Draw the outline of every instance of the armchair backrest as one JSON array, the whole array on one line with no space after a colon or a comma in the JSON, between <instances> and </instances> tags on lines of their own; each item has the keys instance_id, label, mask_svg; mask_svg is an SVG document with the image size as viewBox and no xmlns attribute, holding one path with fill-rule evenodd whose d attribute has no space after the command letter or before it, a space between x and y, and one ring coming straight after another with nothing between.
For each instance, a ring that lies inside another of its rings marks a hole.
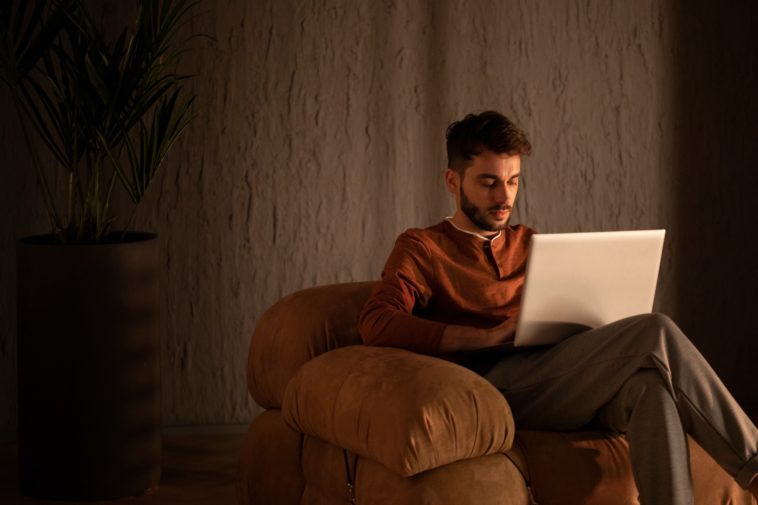
<instances>
[{"instance_id":1,"label":"armchair backrest","mask_svg":"<svg viewBox=\"0 0 758 505\"><path fill-rule=\"evenodd\" d=\"M247 375L248 390L255 401L264 408L281 408L285 388L300 367L309 360L330 350L349 345L362 344L357 328L358 317L374 285L374 281L327 285L303 290L289 295L274 304L261 316L252 335L248 358Z\"/></svg>"}]
</instances>

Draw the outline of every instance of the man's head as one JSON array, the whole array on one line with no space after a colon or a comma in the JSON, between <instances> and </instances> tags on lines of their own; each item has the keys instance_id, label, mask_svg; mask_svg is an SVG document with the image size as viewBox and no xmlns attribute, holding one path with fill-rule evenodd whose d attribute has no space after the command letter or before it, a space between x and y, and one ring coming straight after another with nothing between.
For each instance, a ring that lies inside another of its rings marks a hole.
<instances>
[{"instance_id":1,"label":"man's head","mask_svg":"<svg viewBox=\"0 0 758 505\"><path fill-rule=\"evenodd\" d=\"M464 229L483 234L491 234L507 227L518 189L521 157L531 154L531 146L525 134L503 115L494 111L488 111L477 115L469 114L463 120L452 123L447 130L448 169L445 176L448 189L456 198L457 210L453 220L456 225Z\"/></svg>"}]
</instances>

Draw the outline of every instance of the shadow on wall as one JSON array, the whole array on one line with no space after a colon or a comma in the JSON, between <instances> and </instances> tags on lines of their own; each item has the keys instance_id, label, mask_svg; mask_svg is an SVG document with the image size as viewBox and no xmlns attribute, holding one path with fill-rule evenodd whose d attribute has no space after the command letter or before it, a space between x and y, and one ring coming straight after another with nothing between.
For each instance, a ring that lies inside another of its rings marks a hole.
<instances>
[{"instance_id":1,"label":"shadow on wall","mask_svg":"<svg viewBox=\"0 0 758 505\"><path fill-rule=\"evenodd\" d=\"M676 267L677 293L674 315L679 324L701 350L754 421L758 418L758 389L754 388L755 368L758 363L758 276L757 257L758 215L755 206L758 183L758 93L758 48L752 37L758 15L758 3L738 2L726 9L720 9L705 0L677 0L675 62L678 81L676 87L676 214L677 232L672 250Z\"/></svg>"}]
</instances>

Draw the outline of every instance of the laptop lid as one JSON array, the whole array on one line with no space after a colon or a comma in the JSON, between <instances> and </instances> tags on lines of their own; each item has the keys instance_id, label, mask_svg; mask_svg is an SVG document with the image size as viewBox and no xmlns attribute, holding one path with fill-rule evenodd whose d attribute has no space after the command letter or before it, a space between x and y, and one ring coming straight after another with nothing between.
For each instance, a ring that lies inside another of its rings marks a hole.
<instances>
[{"instance_id":1,"label":"laptop lid","mask_svg":"<svg viewBox=\"0 0 758 505\"><path fill-rule=\"evenodd\" d=\"M665 230L546 234L536 234L531 238L520 314L514 344L520 346L553 344L573 334L630 316L652 311L662 252Z\"/></svg>"}]
</instances>

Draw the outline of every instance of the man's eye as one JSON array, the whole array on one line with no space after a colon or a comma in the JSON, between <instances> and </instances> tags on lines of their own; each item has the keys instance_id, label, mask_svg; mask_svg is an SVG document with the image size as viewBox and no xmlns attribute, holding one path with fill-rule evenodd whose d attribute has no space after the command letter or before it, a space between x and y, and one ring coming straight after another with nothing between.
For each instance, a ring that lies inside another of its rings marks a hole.
<instances>
[{"instance_id":1,"label":"man's eye","mask_svg":"<svg viewBox=\"0 0 758 505\"><path fill-rule=\"evenodd\" d=\"M518 185L519 183L519 179L511 179L509 182L510 185Z\"/></svg>"}]
</instances>

